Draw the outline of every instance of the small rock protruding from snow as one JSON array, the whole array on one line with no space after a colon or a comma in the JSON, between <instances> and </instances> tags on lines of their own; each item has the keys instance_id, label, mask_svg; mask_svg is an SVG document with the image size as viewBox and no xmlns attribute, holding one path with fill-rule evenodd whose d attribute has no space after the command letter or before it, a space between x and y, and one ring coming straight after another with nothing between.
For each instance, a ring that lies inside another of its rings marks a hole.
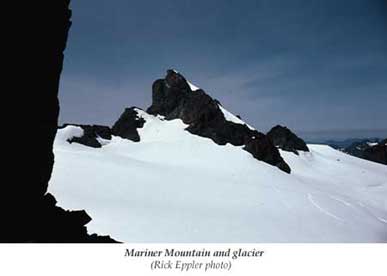
<instances>
[{"instance_id":1,"label":"small rock protruding from snow","mask_svg":"<svg viewBox=\"0 0 387 276\"><path fill-rule=\"evenodd\" d=\"M67 136L66 141L70 143L76 143L95 148L100 148L104 145L108 144L112 137L111 129L107 126L95 125L71 125L65 124L63 127L62 135L68 132Z\"/></svg>"}]
</instances>

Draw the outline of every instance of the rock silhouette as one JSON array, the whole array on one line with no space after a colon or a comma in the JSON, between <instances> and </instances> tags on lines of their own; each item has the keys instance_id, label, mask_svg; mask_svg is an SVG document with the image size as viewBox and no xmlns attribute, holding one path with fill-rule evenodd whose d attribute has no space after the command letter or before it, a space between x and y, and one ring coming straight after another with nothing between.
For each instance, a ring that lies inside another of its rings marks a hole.
<instances>
[{"instance_id":1,"label":"rock silhouette","mask_svg":"<svg viewBox=\"0 0 387 276\"><path fill-rule=\"evenodd\" d=\"M1 194L4 198L1 202L2 224L0 230L0 242L113 242L112 238L88 234L86 224L92 219L83 211L67 211L57 206L55 198L47 192L48 183L50 179L54 163L53 144L57 129L59 110L58 92L60 75L62 70L65 47L70 26L71 11L69 9L69 0L56 0L54 1L28 1L18 4L15 10L7 10L12 13L16 23L9 24L11 36L7 41L11 41L13 46L7 54L12 58L12 64L7 73L12 83L9 89L13 97L7 103L10 108L9 117L13 121L9 129L13 137L8 145L9 149L6 153L7 163L6 175L2 184Z\"/></svg>"}]
</instances>

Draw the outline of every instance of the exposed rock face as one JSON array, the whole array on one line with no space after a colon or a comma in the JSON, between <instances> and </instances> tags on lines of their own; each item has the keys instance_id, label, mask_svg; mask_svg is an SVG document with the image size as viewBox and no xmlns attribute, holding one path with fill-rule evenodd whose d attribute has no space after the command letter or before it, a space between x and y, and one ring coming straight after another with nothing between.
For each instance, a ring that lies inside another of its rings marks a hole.
<instances>
[{"instance_id":1,"label":"exposed rock face","mask_svg":"<svg viewBox=\"0 0 387 276\"><path fill-rule=\"evenodd\" d=\"M86 146L97 148L101 148L102 144L98 141L98 137L107 140L111 140L112 138L112 131L108 126L94 125L72 125L80 127L83 129L84 133L82 137L74 137L72 138L67 142L72 143L77 143L82 144ZM65 127L72 124L66 124L62 127Z\"/></svg>"},{"instance_id":2,"label":"exposed rock face","mask_svg":"<svg viewBox=\"0 0 387 276\"><path fill-rule=\"evenodd\" d=\"M219 145L223 145L230 143L236 146L240 146L245 145L244 149L251 153L257 159L278 167L282 170L289 173L290 169L280 155L277 149L265 135L249 128L246 124L240 124L226 120L225 116L220 107L220 103L212 98L201 89L192 91L191 87L185 78L180 74L172 70L168 70L165 79L159 79L153 85L152 90L152 104L147 110L148 113L155 115L162 115L168 120L180 118L184 123L189 125L187 131L197 135L209 138Z\"/></svg>"},{"instance_id":3,"label":"exposed rock face","mask_svg":"<svg viewBox=\"0 0 387 276\"><path fill-rule=\"evenodd\" d=\"M283 150L293 152L298 155L298 151L306 151L308 152L309 150L305 142L291 131L291 130L286 127L285 127L278 125L274 127L266 134L270 138L274 145L282 149Z\"/></svg>"},{"instance_id":4,"label":"exposed rock face","mask_svg":"<svg viewBox=\"0 0 387 276\"><path fill-rule=\"evenodd\" d=\"M10 119L15 119L11 133L14 138L11 140L13 152L9 159L7 171L10 175L2 186L1 195L8 199L0 201L6 208L1 207L2 217L0 232L0 242L113 242L109 237L100 237L96 235L88 235L85 225L90 221L90 217L83 211L66 211L56 205L56 200L52 195L46 194L54 163L53 144L57 129L58 116L59 112L58 93L59 81L63 63L63 52L65 48L69 29L71 13L68 7L70 0L57 0L53 1L26 1L18 5L17 11L10 11L19 23L12 25L15 37L6 41L11 41L14 47L8 55L12 57L13 68L18 70L9 69L8 73L13 81L11 90L9 94L16 95L12 102L7 102L10 107Z\"/></svg>"},{"instance_id":5,"label":"exposed rock face","mask_svg":"<svg viewBox=\"0 0 387 276\"><path fill-rule=\"evenodd\" d=\"M135 110L139 108L133 107L129 108L126 108L122 115L121 115L119 119L114 125L112 128L112 134L123 138L131 140L135 142L139 142L140 141L140 137L138 132L137 129L143 127L145 123L144 119L138 116L138 112Z\"/></svg>"}]
</instances>

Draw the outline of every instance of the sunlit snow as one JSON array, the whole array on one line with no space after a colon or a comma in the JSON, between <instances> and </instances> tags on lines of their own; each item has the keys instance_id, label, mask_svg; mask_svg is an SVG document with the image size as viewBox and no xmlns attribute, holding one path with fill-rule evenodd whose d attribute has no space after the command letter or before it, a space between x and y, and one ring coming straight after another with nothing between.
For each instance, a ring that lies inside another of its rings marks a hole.
<instances>
[{"instance_id":1,"label":"sunlit snow","mask_svg":"<svg viewBox=\"0 0 387 276\"><path fill-rule=\"evenodd\" d=\"M208 139L193 135L184 130L187 126L180 120L167 121L143 112L139 114L147 121L139 132L142 141L137 143L115 137L99 150L74 143L65 142L69 137L82 135L82 129L69 126L59 131L55 142L55 166L49 189L56 197L60 206L69 209L85 209L94 220L88 226L90 232L110 235L119 241L134 242L387 242L387 166L359 159L322 145L308 145L311 152L300 152L299 156L289 152L280 152L292 169L292 174L287 174L272 166L256 160L247 152L231 145L219 146Z\"/></svg>"}]
</instances>

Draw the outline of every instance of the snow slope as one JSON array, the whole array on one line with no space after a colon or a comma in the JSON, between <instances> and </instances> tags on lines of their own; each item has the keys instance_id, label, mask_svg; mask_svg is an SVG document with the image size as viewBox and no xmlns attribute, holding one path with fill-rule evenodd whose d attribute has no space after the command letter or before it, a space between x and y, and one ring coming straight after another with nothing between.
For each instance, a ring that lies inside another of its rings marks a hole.
<instances>
[{"instance_id":1,"label":"snow slope","mask_svg":"<svg viewBox=\"0 0 387 276\"><path fill-rule=\"evenodd\" d=\"M219 146L210 140L189 134L181 120L166 121L142 112L141 116L146 120L144 128L140 129L141 142L137 143L115 137L100 150L65 141L70 137L82 135L82 129L72 126L59 130L54 147L56 160L52 179L49 188L63 208L74 209L86 209L93 219L89 226L89 232L108 234L121 241L132 242L387 242L387 167L350 156L323 145L309 145L310 153L301 152L300 156L287 152L280 152L293 171L290 176L274 167L253 158L249 153L231 145Z\"/></svg>"}]
</instances>

